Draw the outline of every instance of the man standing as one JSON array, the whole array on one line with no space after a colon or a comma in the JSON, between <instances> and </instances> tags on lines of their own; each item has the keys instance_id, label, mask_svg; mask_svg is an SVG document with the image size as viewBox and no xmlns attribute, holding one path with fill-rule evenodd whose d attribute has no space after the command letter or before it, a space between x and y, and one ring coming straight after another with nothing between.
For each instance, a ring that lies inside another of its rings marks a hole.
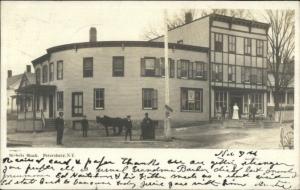
<instances>
[{"instance_id":1,"label":"man standing","mask_svg":"<svg viewBox=\"0 0 300 190\"><path fill-rule=\"evenodd\" d=\"M125 125L126 129L125 136L125 141L127 141L127 136L129 135L130 142L132 139L132 125L131 116L129 115L128 114Z\"/></svg>"},{"instance_id":2,"label":"man standing","mask_svg":"<svg viewBox=\"0 0 300 190\"><path fill-rule=\"evenodd\" d=\"M252 109L251 113L252 117L252 121L255 122L255 116L257 112L257 109L254 103L252 103Z\"/></svg>"},{"instance_id":3,"label":"man standing","mask_svg":"<svg viewBox=\"0 0 300 190\"><path fill-rule=\"evenodd\" d=\"M142 130L141 136L143 140L148 139L154 139L154 137L155 136L151 135L151 131L153 130L153 121L148 117L148 113L145 113L145 117L142 122L141 125L141 132Z\"/></svg>"},{"instance_id":4,"label":"man standing","mask_svg":"<svg viewBox=\"0 0 300 190\"><path fill-rule=\"evenodd\" d=\"M64 129L64 125L63 112L59 112L59 117L57 117L55 122L57 133L57 145L62 145L62 141Z\"/></svg>"},{"instance_id":5,"label":"man standing","mask_svg":"<svg viewBox=\"0 0 300 190\"><path fill-rule=\"evenodd\" d=\"M227 109L225 105L223 105L222 108L222 120L225 120L225 116Z\"/></svg>"},{"instance_id":6,"label":"man standing","mask_svg":"<svg viewBox=\"0 0 300 190\"><path fill-rule=\"evenodd\" d=\"M86 115L84 115L82 121L81 120L83 135L83 137L87 137L88 128L89 126L87 118L86 120Z\"/></svg>"}]
</instances>

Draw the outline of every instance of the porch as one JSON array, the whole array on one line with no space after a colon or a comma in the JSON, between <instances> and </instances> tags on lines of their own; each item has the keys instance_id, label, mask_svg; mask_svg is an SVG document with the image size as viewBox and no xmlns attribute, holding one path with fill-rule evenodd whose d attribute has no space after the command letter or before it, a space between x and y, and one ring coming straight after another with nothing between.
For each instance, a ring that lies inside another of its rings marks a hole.
<instances>
[{"instance_id":1,"label":"porch","mask_svg":"<svg viewBox=\"0 0 300 190\"><path fill-rule=\"evenodd\" d=\"M20 88L16 90L17 95L16 96L18 101L17 108L17 130L22 131L38 131L43 130L48 127L47 123L55 118L55 98L56 86L52 85L39 85L33 84L24 87L20 87ZM53 127L55 126L50 126Z\"/></svg>"}]
</instances>

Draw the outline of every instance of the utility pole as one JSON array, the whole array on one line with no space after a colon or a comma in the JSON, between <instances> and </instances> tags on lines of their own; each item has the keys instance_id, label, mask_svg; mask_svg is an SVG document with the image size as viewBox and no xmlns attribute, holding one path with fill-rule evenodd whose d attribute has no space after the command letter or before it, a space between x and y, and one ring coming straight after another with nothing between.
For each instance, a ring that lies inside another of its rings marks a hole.
<instances>
[{"instance_id":1,"label":"utility pole","mask_svg":"<svg viewBox=\"0 0 300 190\"><path fill-rule=\"evenodd\" d=\"M167 15L167 11L165 8L164 13L164 53L165 72L165 112L164 131L166 140L169 140L171 135L170 124L170 108L169 103L170 105L169 88L169 65L168 46L168 34Z\"/></svg>"}]
</instances>

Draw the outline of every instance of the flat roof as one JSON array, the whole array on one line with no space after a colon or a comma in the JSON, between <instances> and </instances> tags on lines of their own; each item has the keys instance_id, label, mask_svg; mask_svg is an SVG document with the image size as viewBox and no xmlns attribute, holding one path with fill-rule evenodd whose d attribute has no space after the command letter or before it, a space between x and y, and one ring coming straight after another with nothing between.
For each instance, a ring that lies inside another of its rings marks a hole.
<instances>
[{"instance_id":1,"label":"flat roof","mask_svg":"<svg viewBox=\"0 0 300 190\"><path fill-rule=\"evenodd\" d=\"M74 43L57 46L47 49L47 54L43 55L32 61L32 63L34 66L37 64L47 60L50 58L50 54L53 53L61 51L75 49L75 50L85 48L107 47L147 47L160 48L164 48L164 42L139 41L98 41L96 42L88 42ZM188 45L173 43L169 43L168 46L171 49L185 50L190 51L203 52L207 53L209 48L205 47Z\"/></svg>"},{"instance_id":2,"label":"flat roof","mask_svg":"<svg viewBox=\"0 0 300 190\"><path fill-rule=\"evenodd\" d=\"M235 17L222 15L213 13L206 15L202 17L196 19L190 22L182 24L173 28L172 28L167 31L171 31L186 25L188 25L195 22L203 19L208 17L218 21L223 21L232 23L237 24L249 26L254 26L258 28L268 29L270 25L271 24L256 21L252 20L239 18ZM160 36L159 36L149 40L150 41L152 41L160 38L164 36L162 35Z\"/></svg>"}]
</instances>

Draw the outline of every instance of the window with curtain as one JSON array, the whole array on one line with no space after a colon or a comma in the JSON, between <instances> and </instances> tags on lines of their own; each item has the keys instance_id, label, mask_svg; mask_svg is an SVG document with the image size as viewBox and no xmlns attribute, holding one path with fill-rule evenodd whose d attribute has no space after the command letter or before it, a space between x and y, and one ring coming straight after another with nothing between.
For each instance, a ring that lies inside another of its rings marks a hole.
<instances>
[{"instance_id":1,"label":"window with curtain","mask_svg":"<svg viewBox=\"0 0 300 190\"><path fill-rule=\"evenodd\" d=\"M43 78L42 76L43 80L43 84L44 83L48 82L48 67L49 66L45 65L43 67Z\"/></svg>"},{"instance_id":2,"label":"window with curtain","mask_svg":"<svg viewBox=\"0 0 300 190\"><path fill-rule=\"evenodd\" d=\"M228 51L231 53L235 53L236 51L236 37L234 36L228 36Z\"/></svg>"},{"instance_id":3,"label":"window with curtain","mask_svg":"<svg viewBox=\"0 0 300 190\"><path fill-rule=\"evenodd\" d=\"M85 57L87 58L83 58L83 77L86 78L93 77L93 58L91 57Z\"/></svg>"},{"instance_id":4,"label":"window with curtain","mask_svg":"<svg viewBox=\"0 0 300 190\"><path fill-rule=\"evenodd\" d=\"M216 33L215 36L215 51L222 52L223 50L223 34L220 34Z\"/></svg>"},{"instance_id":5,"label":"window with curtain","mask_svg":"<svg viewBox=\"0 0 300 190\"><path fill-rule=\"evenodd\" d=\"M97 88L95 89L94 90L94 109L104 109L104 88Z\"/></svg>"},{"instance_id":6,"label":"window with curtain","mask_svg":"<svg viewBox=\"0 0 300 190\"><path fill-rule=\"evenodd\" d=\"M62 80L63 78L63 61L57 61L57 80Z\"/></svg>"},{"instance_id":7,"label":"window with curtain","mask_svg":"<svg viewBox=\"0 0 300 190\"><path fill-rule=\"evenodd\" d=\"M199 112L203 112L203 90L199 88L200 89L190 88L181 88L181 111L190 111Z\"/></svg>"},{"instance_id":8,"label":"window with curtain","mask_svg":"<svg viewBox=\"0 0 300 190\"><path fill-rule=\"evenodd\" d=\"M122 56L114 56L113 59L113 64L112 62L113 66L112 65L113 69L113 74L111 74L115 77L120 77L124 76L124 57Z\"/></svg>"},{"instance_id":9,"label":"window with curtain","mask_svg":"<svg viewBox=\"0 0 300 190\"><path fill-rule=\"evenodd\" d=\"M157 108L158 102L158 91L156 89L150 88L143 88L142 91L142 108L145 109L157 109L158 107Z\"/></svg>"}]
</instances>

